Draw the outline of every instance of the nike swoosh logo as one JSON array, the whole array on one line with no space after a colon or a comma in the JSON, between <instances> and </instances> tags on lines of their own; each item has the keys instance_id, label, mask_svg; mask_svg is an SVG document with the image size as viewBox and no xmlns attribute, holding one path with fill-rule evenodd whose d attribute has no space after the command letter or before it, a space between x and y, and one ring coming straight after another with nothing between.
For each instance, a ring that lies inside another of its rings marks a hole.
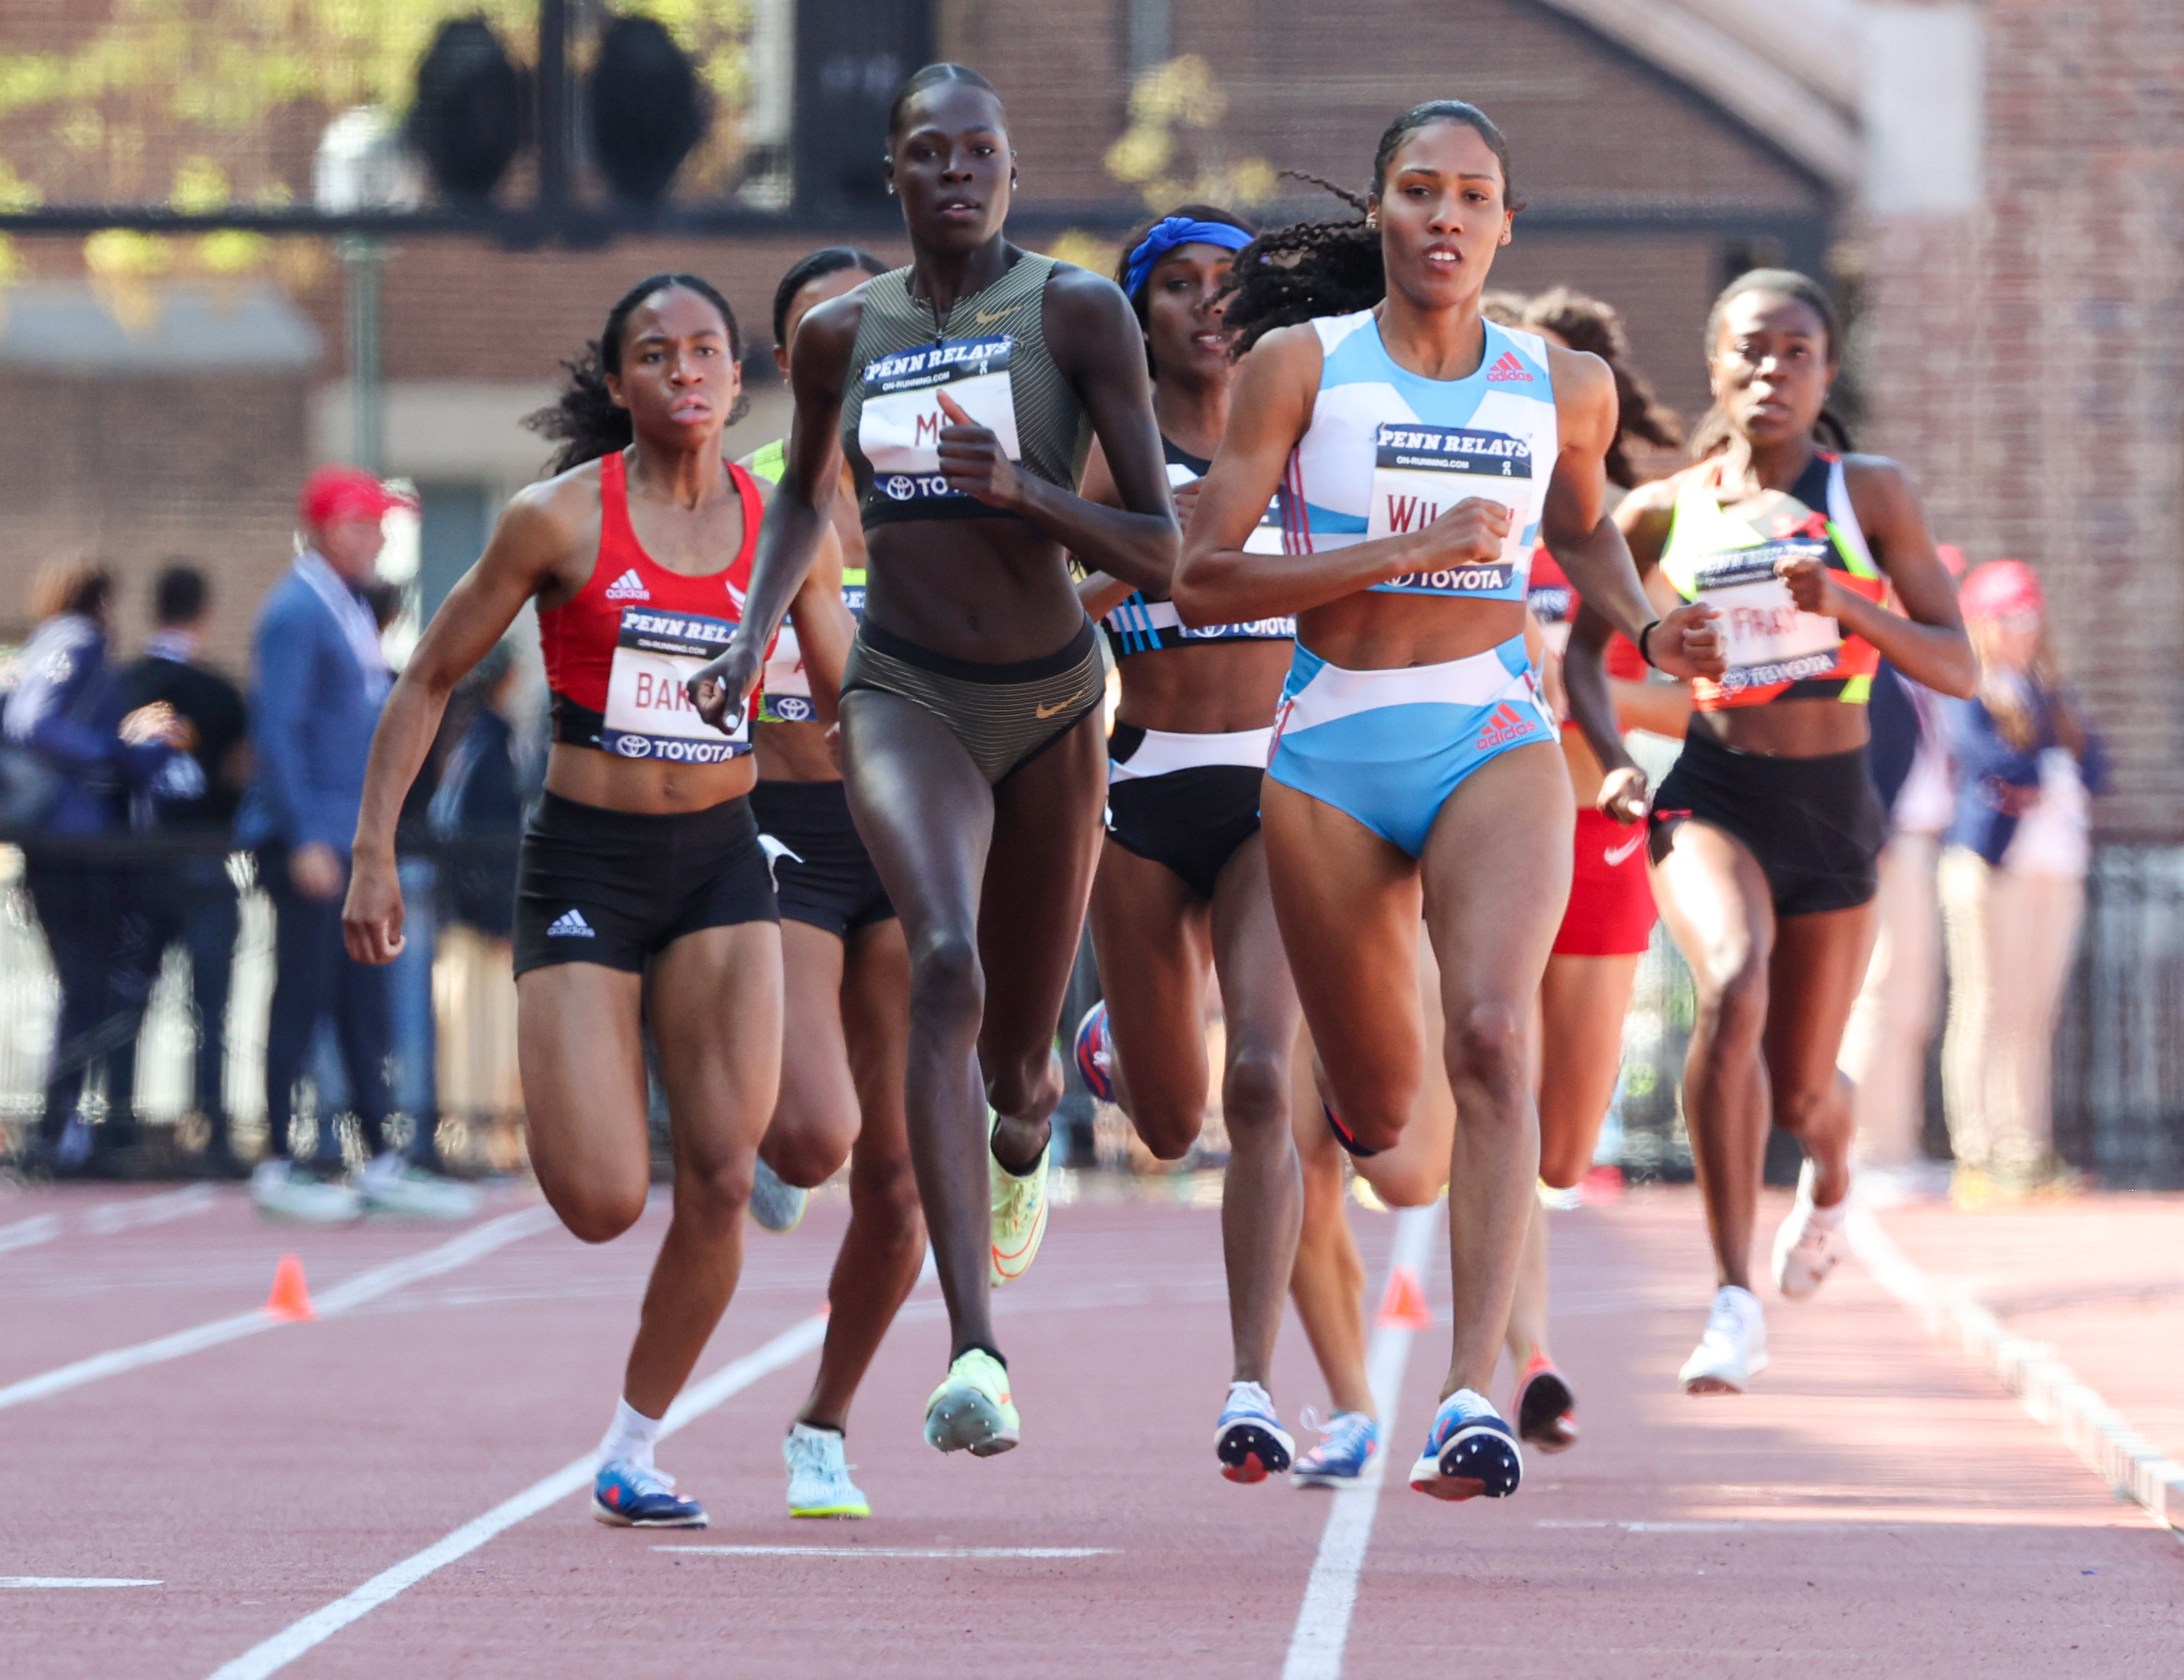
<instances>
[{"instance_id":1,"label":"nike swoosh logo","mask_svg":"<svg viewBox=\"0 0 2184 1680\"><path fill-rule=\"evenodd\" d=\"M990 313L982 310L974 311L974 324L979 326L986 326L998 323L1006 319L1011 311L1006 309Z\"/></svg>"},{"instance_id":2,"label":"nike swoosh logo","mask_svg":"<svg viewBox=\"0 0 2184 1680\"><path fill-rule=\"evenodd\" d=\"M1035 716L1042 720L1052 717L1082 698L1087 691L1081 687L1066 699L1052 705L1035 704Z\"/></svg>"},{"instance_id":3,"label":"nike swoosh logo","mask_svg":"<svg viewBox=\"0 0 2184 1680\"><path fill-rule=\"evenodd\" d=\"M1640 833L1619 847L1604 849L1602 854L1605 861L1611 867L1618 866L1630 858L1646 841L1646 834L1642 830Z\"/></svg>"}]
</instances>

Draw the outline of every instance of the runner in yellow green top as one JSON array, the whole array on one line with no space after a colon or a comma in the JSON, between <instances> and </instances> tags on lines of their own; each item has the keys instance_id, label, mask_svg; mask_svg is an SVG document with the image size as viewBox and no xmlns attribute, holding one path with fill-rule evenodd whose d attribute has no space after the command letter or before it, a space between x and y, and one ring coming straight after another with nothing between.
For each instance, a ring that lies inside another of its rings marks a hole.
<instances>
[{"instance_id":1,"label":"runner in yellow green top","mask_svg":"<svg viewBox=\"0 0 2184 1680\"><path fill-rule=\"evenodd\" d=\"M1843 1030L1867 963L1883 813L1868 774L1866 697L1880 656L1934 690L1968 696L1976 668L1915 489L1893 460L1848 453L1848 438L1825 405L1838 367L1841 339L1829 298L1809 278L1784 270L1753 270L1728 286L1713 308L1705 337L1714 404L1694 447L1697 465L1631 494L1616 513L1641 573L1658 568L1682 596L1716 608L1728 666L1719 680L1697 679L1684 751L1652 801L1651 846L1655 893L1663 919L1695 973L1698 1008L1685 1070L1685 1109L1716 1257L1719 1288L1703 1338L1680 1375L1686 1393L1741 1392L1767 1363L1763 1315L1750 1286L1749 1256L1769 1115L1806 1151L1796 1204L1773 1244L1773 1277L1782 1294L1797 1299L1815 1291L1840 1257L1853 1130L1847 1082L1835 1067ZM1604 632L1588 615L1574 630L1568 659L1596 682Z\"/></svg>"},{"instance_id":2,"label":"runner in yellow green top","mask_svg":"<svg viewBox=\"0 0 2184 1680\"><path fill-rule=\"evenodd\" d=\"M766 663L752 732L760 773L751 801L773 869L783 923L784 1037L779 1099L760 1151L752 1215L768 1229L789 1230L802 1215L806 1193L850 1160L850 1221L829 1283L830 1318L816 1382L784 1444L792 1516L864 1517L870 1505L849 1477L844 1449L847 1412L863 1375L917 1274L926 1242L909 1151L903 1101L910 961L900 924L852 822L830 734L847 648L863 606L866 548L852 510L833 523L843 546L842 606L830 637L803 636L786 622ZM886 265L863 251L833 246L811 253L787 270L773 299L774 354L785 378L798 326L809 309L852 290ZM757 450L744 465L769 484L780 480L785 450L778 440Z\"/></svg>"}]
</instances>

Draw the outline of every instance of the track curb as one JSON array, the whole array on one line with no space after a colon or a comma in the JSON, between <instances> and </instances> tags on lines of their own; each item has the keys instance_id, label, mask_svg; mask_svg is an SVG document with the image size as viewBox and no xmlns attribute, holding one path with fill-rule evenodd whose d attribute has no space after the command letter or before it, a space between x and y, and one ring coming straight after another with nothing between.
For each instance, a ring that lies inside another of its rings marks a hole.
<instances>
[{"instance_id":1,"label":"track curb","mask_svg":"<svg viewBox=\"0 0 2184 1680\"><path fill-rule=\"evenodd\" d=\"M1846 1231L1852 1250L1886 1291L1914 1312L1931 1334L1970 1355L2014 1395L2028 1415L2055 1432L2116 1495L2139 1505L2159 1524L2184 1538L2184 1465L2159 1450L2056 1355L2053 1346L2012 1335L2000 1319L1965 1288L1942 1289L1906 1256L1869 1210L1854 1208L1847 1217Z\"/></svg>"}]
</instances>

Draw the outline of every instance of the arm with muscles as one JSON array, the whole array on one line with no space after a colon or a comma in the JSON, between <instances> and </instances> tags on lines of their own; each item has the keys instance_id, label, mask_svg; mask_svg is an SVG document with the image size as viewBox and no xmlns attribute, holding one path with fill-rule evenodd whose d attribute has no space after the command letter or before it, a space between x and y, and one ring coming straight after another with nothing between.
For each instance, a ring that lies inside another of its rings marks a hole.
<instances>
[{"instance_id":1,"label":"arm with muscles","mask_svg":"<svg viewBox=\"0 0 2184 1680\"><path fill-rule=\"evenodd\" d=\"M1650 797L1646 776L1630 758L1620 734L1615 702L1602 657L1613 629L1606 618L1589 604L1580 603L1572 624L1570 637L1562 664L1562 681L1569 714L1603 769L1603 777L1595 805L1599 811L1619 822L1632 823L1644 818Z\"/></svg>"},{"instance_id":2,"label":"arm with muscles","mask_svg":"<svg viewBox=\"0 0 2184 1680\"><path fill-rule=\"evenodd\" d=\"M1080 270L1060 270L1049 282L1045 306L1047 342L1091 421L1116 500L1112 506L1034 477L1009 459L994 433L973 421L943 390L936 394L950 423L939 431L939 467L952 488L1017 515L1071 551L1084 566L1157 596L1169 593L1180 540L1169 503L1163 453L1152 417L1141 330L1118 287Z\"/></svg>"},{"instance_id":3,"label":"arm with muscles","mask_svg":"<svg viewBox=\"0 0 2184 1680\"><path fill-rule=\"evenodd\" d=\"M1976 690L1979 669L1957 608L1954 587L1937 557L1919 497L1902 469L1891 460L1865 456L1846 461L1846 476L1858 520L1905 612L1901 615L1842 586L1819 559L1779 561L1776 567L1801 610L1837 620L1844 633L1864 638L1906 676L1942 693L1967 698Z\"/></svg>"},{"instance_id":4,"label":"arm with muscles","mask_svg":"<svg viewBox=\"0 0 2184 1680\"><path fill-rule=\"evenodd\" d=\"M1243 548L1278 488L1290 453L1308 428L1321 371L1318 335L1308 325L1271 331L1245 354L1239 372L1228 426L1200 491L1172 595L1184 623L1195 626L1290 615L1346 597L1407 573L1490 559L1499 554L1510 526L1510 513L1500 503L1468 498L1418 531L1304 554L1245 553Z\"/></svg>"},{"instance_id":5,"label":"arm with muscles","mask_svg":"<svg viewBox=\"0 0 2184 1680\"><path fill-rule=\"evenodd\" d=\"M815 561L790 604L789 615L818 721L832 726L837 716L844 670L856 625L843 598L840 540L830 524L822 539Z\"/></svg>"},{"instance_id":6,"label":"arm with muscles","mask_svg":"<svg viewBox=\"0 0 2184 1680\"><path fill-rule=\"evenodd\" d=\"M699 670L686 685L689 698L706 722L725 732L732 729L762 671L764 654L827 540L832 538L831 509L840 484L843 462L838 435L844 382L861 309L861 302L853 294L818 305L803 320L796 337L805 353L792 359L790 378L795 408L781 477L766 503L743 618L726 651Z\"/></svg>"},{"instance_id":7,"label":"arm with muscles","mask_svg":"<svg viewBox=\"0 0 2184 1680\"><path fill-rule=\"evenodd\" d=\"M1089 565L1086 576L1075 586L1087 615L1097 620L1134 593L1134 587ZM1120 492L1107 466L1104 448L1095 440L1089 454L1078 493L1084 500L1105 506L1120 508ZM1197 481L1170 491L1180 528L1188 535L1190 506L1195 504Z\"/></svg>"},{"instance_id":8,"label":"arm with muscles","mask_svg":"<svg viewBox=\"0 0 2184 1680\"><path fill-rule=\"evenodd\" d=\"M1550 353L1562 444L1543 506L1540 536L1587 607L1630 638L1652 666L1675 676L1720 676L1725 669L1725 649L1711 608L1692 603L1657 618L1622 531L1606 512L1605 451L1615 437L1618 413L1613 375L1602 361L1589 353L1552 348Z\"/></svg>"},{"instance_id":9,"label":"arm with muscles","mask_svg":"<svg viewBox=\"0 0 2184 1680\"><path fill-rule=\"evenodd\" d=\"M452 690L500 639L525 604L554 578L557 566L577 536L566 512L555 506L554 487L539 485L520 493L503 514L481 558L448 593L393 687L374 735L354 835L352 871L343 915L348 954L360 962L388 963L403 948L404 909L394 854L395 827L405 797L431 748Z\"/></svg>"}]
</instances>

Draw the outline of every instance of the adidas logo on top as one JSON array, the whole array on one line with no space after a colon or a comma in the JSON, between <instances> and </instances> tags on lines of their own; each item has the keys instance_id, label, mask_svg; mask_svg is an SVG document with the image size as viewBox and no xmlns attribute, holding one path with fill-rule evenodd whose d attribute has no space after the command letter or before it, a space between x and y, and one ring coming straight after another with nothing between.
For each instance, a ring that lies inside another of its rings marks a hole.
<instances>
[{"instance_id":1,"label":"adidas logo on top","mask_svg":"<svg viewBox=\"0 0 2184 1680\"><path fill-rule=\"evenodd\" d=\"M1506 352L1490 369L1487 377L1490 382L1534 382L1534 376L1524 365L1513 352Z\"/></svg>"},{"instance_id":2,"label":"adidas logo on top","mask_svg":"<svg viewBox=\"0 0 2184 1680\"><path fill-rule=\"evenodd\" d=\"M610 600L649 600L649 591L632 567L607 586L603 592L604 598Z\"/></svg>"},{"instance_id":3,"label":"adidas logo on top","mask_svg":"<svg viewBox=\"0 0 2184 1680\"><path fill-rule=\"evenodd\" d=\"M1522 739L1532 732L1535 724L1513 705L1506 701L1502 703L1490 719L1474 743L1475 749L1481 750L1502 746Z\"/></svg>"},{"instance_id":4,"label":"adidas logo on top","mask_svg":"<svg viewBox=\"0 0 2184 1680\"><path fill-rule=\"evenodd\" d=\"M579 909L571 908L549 925L546 933L548 937L595 937L595 931L582 916Z\"/></svg>"}]
</instances>

